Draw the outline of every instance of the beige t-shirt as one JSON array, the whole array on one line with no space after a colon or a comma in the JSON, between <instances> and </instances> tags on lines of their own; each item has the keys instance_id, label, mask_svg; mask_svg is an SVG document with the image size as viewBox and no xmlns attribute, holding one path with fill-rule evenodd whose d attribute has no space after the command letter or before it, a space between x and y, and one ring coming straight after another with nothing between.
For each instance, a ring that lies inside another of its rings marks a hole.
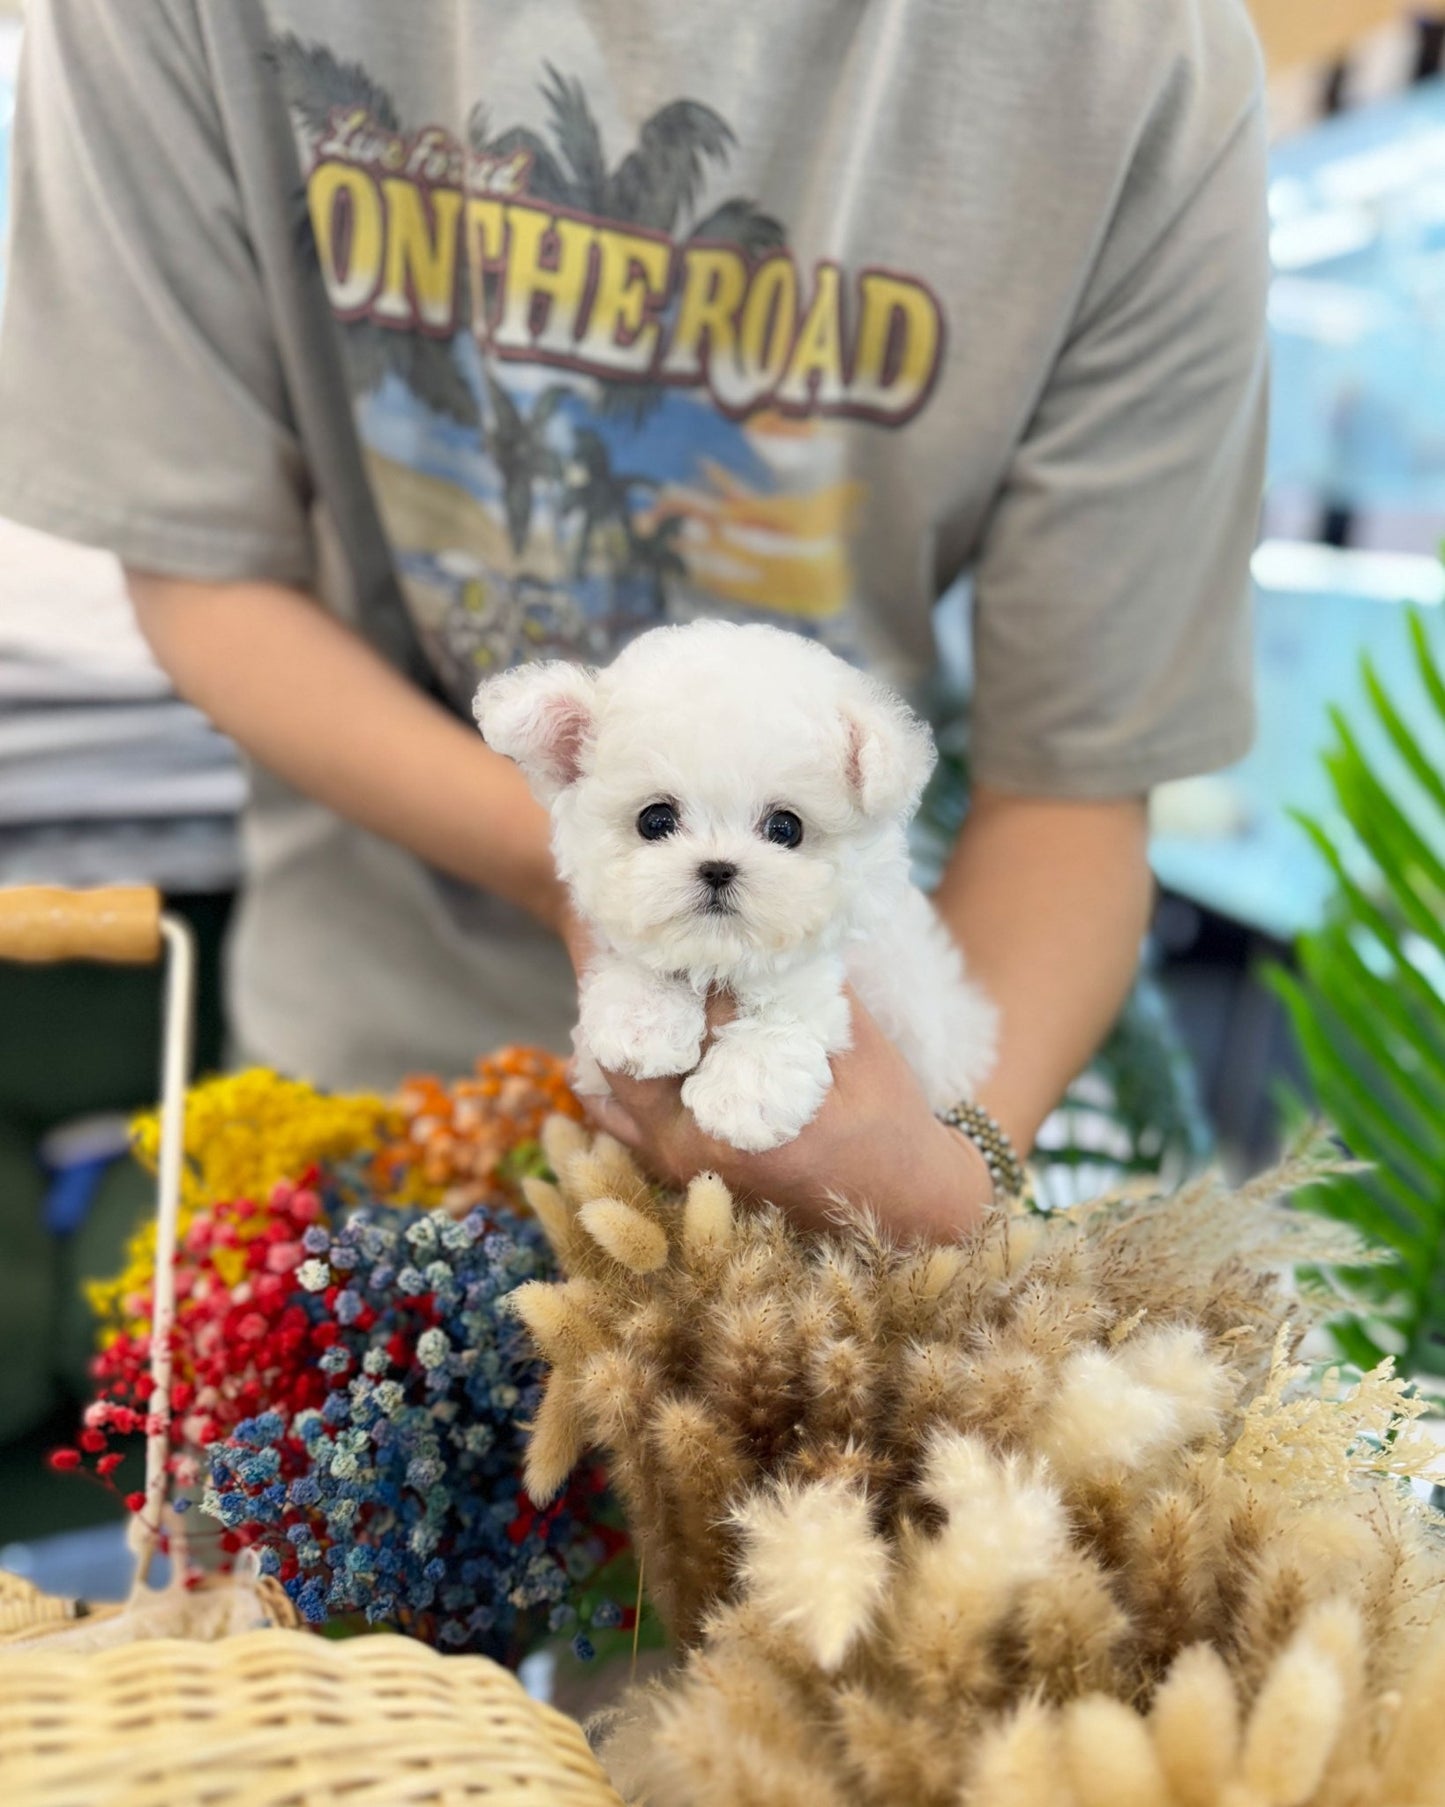
<instances>
[{"instance_id":1,"label":"beige t-shirt","mask_svg":"<svg viewBox=\"0 0 1445 1807\"><path fill-rule=\"evenodd\" d=\"M599 660L646 626L703 614L782 622L882 671L926 702L935 662L932 604L960 573L974 580L971 765L994 786L1081 798L1126 794L1234 759L1250 737L1248 568L1262 479L1266 260L1261 70L1242 0L527 0L264 0L31 0L14 145L14 242L0 350L0 512L110 548L131 565L198 578L272 577L305 584L462 709L483 673L537 655ZM247 825L251 875L233 947L233 1019L248 1051L332 1083L384 1083L417 1064L455 1069L503 1038L561 1041L574 999L561 953L512 910L456 887L259 774Z\"/></svg>"}]
</instances>

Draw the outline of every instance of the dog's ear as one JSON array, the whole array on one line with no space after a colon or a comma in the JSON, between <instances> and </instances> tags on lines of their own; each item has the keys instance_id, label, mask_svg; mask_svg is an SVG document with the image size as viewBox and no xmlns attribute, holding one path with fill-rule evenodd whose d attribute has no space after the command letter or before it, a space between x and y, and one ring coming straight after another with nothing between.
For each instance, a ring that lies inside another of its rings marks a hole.
<instances>
[{"instance_id":1,"label":"dog's ear","mask_svg":"<svg viewBox=\"0 0 1445 1807\"><path fill-rule=\"evenodd\" d=\"M879 820L891 817L909 818L915 810L937 759L931 731L898 699L880 686L868 685L863 694L844 705L847 781L864 815Z\"/></svg>"},{"instance_id":2,"label":"dog's ear","mask_svg":"<svg viewBox=\"0 0 1445 1807\"><path fill-rule=\"evenodd\" d=\"M523 663L481 683L472 710L487 745L518 763L541 800L547 802L581 775L583 755L595 727L596 675L585 667L564 660Z\"/></svg>"}]
</instances>

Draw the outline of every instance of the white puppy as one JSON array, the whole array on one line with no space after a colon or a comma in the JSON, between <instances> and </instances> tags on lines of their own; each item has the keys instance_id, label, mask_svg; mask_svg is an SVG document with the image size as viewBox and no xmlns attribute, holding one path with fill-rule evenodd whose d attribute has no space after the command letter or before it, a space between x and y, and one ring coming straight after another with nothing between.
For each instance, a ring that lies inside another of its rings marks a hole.
<instances>
[{"instance_id":1,"label":"white puppy","mask_svg":"<svg viewBox=\"0 0 1445 1807\"><path fill-rule=\"evenodd\" d=\"M964 977L957 948L910 877L905 831L935 760L929 732L890 691L816 644L773 627L704 622L645 633L600 672L562 661L520 665L482 684L474 712L489 746L516 760L551 813L556 866L601 950L582 983L577 1048L585 1087L606 1090L595 1065L643 1078L688 1074L681 1096L703 1131L739 1149L762 1152L790 1141L815 1117L831 1084L830 1057L851 1045L846 981L908 1060L936 1109L968 1097L993 1064L994 1008ZM716 986L734 997L738 1014L706 1042L705 1001Z\"/></svg>"}]
</instances>

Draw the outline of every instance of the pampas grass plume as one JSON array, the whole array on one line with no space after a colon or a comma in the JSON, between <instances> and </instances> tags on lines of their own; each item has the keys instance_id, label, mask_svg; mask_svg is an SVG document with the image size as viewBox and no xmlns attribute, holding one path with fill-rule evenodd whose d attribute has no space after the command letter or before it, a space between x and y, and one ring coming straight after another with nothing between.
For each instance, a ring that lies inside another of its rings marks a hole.
<instances>
[{"instance_id":1,"label":"pampas grass plume","mask_svg":"<svg viewBox=\"0 0 1445 1807\"><path fill-rule=\"evenodd\" d=\"M1013 1454L996 1458L980 1437L944 1430L933 1437L926 1458L921 1490L948 1512L953 1543L966 1542L968 1563L1011 1581L1032 1578L1056 1560L1067 1544L1067 1523L1062 1504L1041 1466Z\"/></svg>"},{"instance_id":2,"label":"pampas grass plume","mask_svg":"<svg viewBox=\"0 0 1445 1807\"><path fill-rule=\"evenodd\" d=\"M713 1173L704 1173L695 1177L688 1186L683 1209L682 1238L684 1250L693 1260L705 1255L725 1252L733 1241L734 1211L732 1195L720 1177Z\"/></svg>"},{"instance_id":3,"label":"pampas grass plume","mask_svg":"<svg viewBox=\"0 0 1445 1807\"><path fill-rule=\"evenodd\" d=\"M521 1319L544 1358L555 1367L584 1357L603 1343L603 1332L600 1322L600 1295L584 1280L571 1280L560 1286L541 1281L526 1281L507 1296L507 1308Z\"/></svg>"},{"instance_id":4,"label":"pampas grass plume","mask_svg":"<svg viewBox=\"0 0 1445 1807\"><path fill-rule=\"evenodd\" d=\"M559 1189L550 1182L536 1175L527 1175L522 1178L523 1195L559 1261L566 1265L575 1248L575 1233L573 1225L573 1212Z\"/></svg>"},{"instance_id":5,"label":"pampas grass plume","mask_svg":"<svg viewBox=\"0 0 1445 1807\"><path fill-rule=\"evenodd\" d=\"M1168 1784L1181 1807L1212 1807L1237 1762L1239 1735L1239 1710L1235 1686L1222 1657L1214 1648L1200 1643L1180 1652L1156 1695L1151 1714L1151 1727L1157 1753Z\"/></svg>"},{"instance_id":6,"label":"pampas grass plume","mask_svg":"<svg viewBox=\"0 0 1445 1807\"><path fill-rule=\"evenodd\" d=\"M550 1168L565 1189L567 1183L569 1170L573 1161L588 1150L592 1139L584 1126L571 1117L555 1113L544 1123L541 1134L541 1143L544 1155Z\"/></svg>"},{"instance_id":7,"label":"pampas grass plume","mask_svg":"<svg viewBox=\"0 0 1445 1807\"><path fill-rule=\"evenodd\" d=\"M1059 1726L1055 1715L1036 1698L1028 1698L1005 1720L988 1727L980 1739L971 1777L963 1798L967 1807L1073 1807L1073 1797L1067 1781Z\"/></svg>"},{"instance_id":8,"label":"pampas grass plume","mask_svg":"<svg viewBox=\"0 0 1445 1807\"><path fill-rule=\"evenodd\" d=\"M1065 1700L1087 1692L1116 1692L1122 1681L1116 1656L1131 1626L1097 1562L1072 1548L1051 1563L1045 1575L1024 1588L1017 1607L1017 1631L1036 1683L1051 1700Z\"/></svg>"},{"instance_id":9,"label":"pampas grass plume","mask_svg":"<svg viewBox=\"0 0 1445 1807\"><path fill-rule=\"evenodd\" d=\"M925 1718L901 1715L893 1703L884 1701L864 1686L840 1686L837 1696L837 1723L843 1768L854 1785L855 1794L872 1807L877 1803L948 1803L950 1807L957 1801L960 1758L957 1738L940 1739L934 1726Z\"/></svg>"},{"instance_id":10,"label":"pampas grass plume","mask_svg":"<svg viewBox=\"0 0 1445 1807\"><path fill-rule=\"evenodd\" d=\"M660 1383L660 1375L646 1359L625 1348L614 1347L601 1350L587 1359L578 1378L578 1393L596 1440L626 1458L636 1454L632 1446L639 1436L646 1411Z\"/></svg>"},{"instance_id":11,"label":"pampas grass plume","mask_svg":"<svg viewBox=\"0 0 1445 1807\"><path fill-rule=\"evenodd\" d=\"M1257 1699L1245 1733L1242 1770L1244 1784L1274 1807L1303 1807L1315 1793L1326 1769L1338 1733L1346 1689L1338 1667L1311 1636L1306 1625L1276 1661Z\"/></svg>"},{"instance_id":12,"label":"pampas grass plume","mask_svg":"<svg viewBox=\"0 0 1445 1807\"><path fill-rule=\"evenodd\" d=\"M635 1274L649 1274L662 1267L668 1259L668 1243L665 1231L636 1208L613 1196L601 1196L582 1206L577 1220L605 1253Z\"/></svg>"},{"instance_id":13,"label":"pampas grass plume","mask_svg":"<svg viewBox=\"0 0 1445 1807\"><path fill-rule=\"evenodd\" d=\"M1176 1402L1167 1394L1134 1378L1117 1355L1096 1347L1083 1348L1069 1357L1060 1370L1053 1406L1041 1430L1040 1443L1055 1471L1069 1484L1089 1483L1115 1472L1139 1468L1159 1450L1183 1440L1183 1424Z\"/></svg>"},{"instance_id":14,"label":"pampas grass plume","mask_svg":"<svg viewBox=\"0 0 1445 1807\"><path fill-rule=\"evenodd\" d=\"M1437 1625L1402 1695L1384 1755L1382 1797L1393 1807L1445 1807L1445 1741L1440 1733L1445 1704L1445 1622Z\"/></svg>"},{"instance_id":15,"label":"pampas grass plume","mask_svg":"<svg viewBox=\"0 0 1445 1807\"><path fill-rule=\"evenodd\" d=\"M549 1380L532 1426L525 1462L524 1479L528 1495L538 1505L547 1505L560 1493L571 1471L584 1453L585 1435L572 1377L554 1371Z\"/></svg>"},{"instance_id":16,"label":"pampas grass plume","mask_svg":"<svg viewBox=\"0 0 1445 1807\"><path fill-rule=\"evenodd\" d=\"M650 1197L650 1189L631 1152L616 1138L604 1133L593 1137L586 1168L574 1168L580 1184L584 1177L589 1189L615 1194L630 1201Z\"/></svg>"},{"instance_id":17,"label":"pampas grass plume","mask_svg":"<svg viewBox=\"0 0 1445 1807\"><path fill-rule=\"evenodd\" d=\"M1142 1719L1123 1702L1096 1694L1074 1703L1064 1712L1063 1735L1068 1769L1080 1807L1171 1807L1164 1772Z\"/></svg>"},{"instance_id":18,"label":"pampas grass plume","mask_svg":"<svg viewBox=\"0 0 1445 1807\"><path fill-rule=\"evenodd\" d=\"M1193 1325L1164 1325L1146 1329L1122 1342L1114 1357L1120 1368L1131 1378L1170 1397L1178 1416L1179 1441L1188 1443L1217 1430L1231 1391L1230 1376L1210 1355L1202 1332Z\"/></svg>"},{"instance_id":19,"label":"pampas grass plume","mask_svg":"<svg viewBox=\"0 0 1445 1807\"><path fill-rule=\"evenodd\" d=\"M890 1560L886 1547L873 1532L866 1497L836 1482L821 1482L753 1497L730 1515L744 1542L741 1565L751 1601L779 1626L791 1629L825 1675L835 1672L870 1624L888 1583Z\"/></svg>"}]
</instances>

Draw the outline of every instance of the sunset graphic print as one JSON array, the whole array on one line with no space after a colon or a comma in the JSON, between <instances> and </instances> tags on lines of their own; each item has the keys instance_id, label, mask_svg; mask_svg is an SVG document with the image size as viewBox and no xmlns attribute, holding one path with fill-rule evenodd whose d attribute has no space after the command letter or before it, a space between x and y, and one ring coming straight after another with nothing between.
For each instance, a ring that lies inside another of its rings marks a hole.
<instances>
[{"instance_id":1,"label":"sunset graphic print","mask_svg":"<svg viewBox=\"0 0 1445 1807\"><path fill-rule=\"evenodd\" d=\"M486 673L532 656L602 660L644 628L703 615L774 621L853 652L854 575L849 551L865 498L848 471L846 422L881 431L905 426L927 403L942 361L946 329L937 301L924 282L891 269L798 263L781 224L749 199L717 192L736 144L728 124L710 107L682 98L648 117L631 148L611 162L581 85L547 64L537 94L547 130L494 125L484 104L473 106L462 138L434 124L408 125L366 71L289 36L275 47L304 159L311 223L332 310L340 323L361 443L413 621L440 676L460 703Z\"/></svg>"}]
</instances>

